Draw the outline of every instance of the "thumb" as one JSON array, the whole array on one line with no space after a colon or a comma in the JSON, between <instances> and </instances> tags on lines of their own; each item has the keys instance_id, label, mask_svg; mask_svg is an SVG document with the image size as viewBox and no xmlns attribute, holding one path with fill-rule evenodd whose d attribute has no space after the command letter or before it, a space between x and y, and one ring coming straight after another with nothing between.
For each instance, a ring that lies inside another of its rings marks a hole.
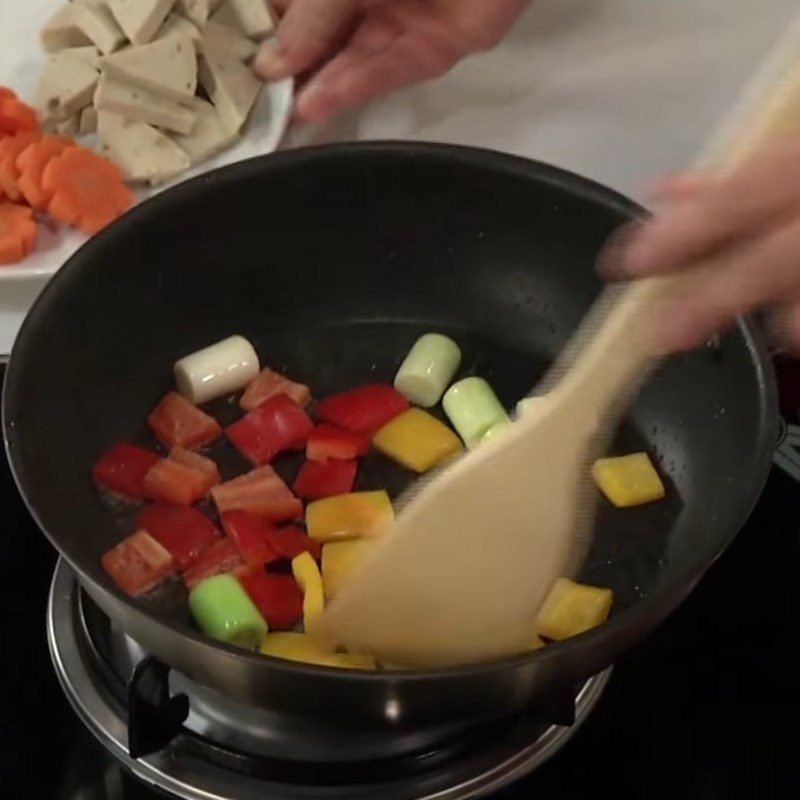
<instances>
[{"instance_id":1,"label":"thumb","mask_svg":"<svg viewBox=\"0 0 800 800\"><path fill-rule=\"evenodd\" d=\"M358 0L293 0L280 22L276 33L277 45L271 40L263 43L255 61L255 70L264 80L274 80L301 73L313 67L327 56L353 25L360 7Z\"/></svg>"}]
</instances>

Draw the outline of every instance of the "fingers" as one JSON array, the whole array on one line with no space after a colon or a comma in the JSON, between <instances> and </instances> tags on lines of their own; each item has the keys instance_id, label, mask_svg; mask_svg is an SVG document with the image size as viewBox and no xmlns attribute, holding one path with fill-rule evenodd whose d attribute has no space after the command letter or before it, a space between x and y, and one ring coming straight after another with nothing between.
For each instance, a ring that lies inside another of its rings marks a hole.
<instances>
[{"instance_id":1,"label":"fingers","mask_svg":"<svg viewBox=\"0 0 800 800\"><path fill-rule=\"evenodd\" d=\"M278 7L286 7L277 29L277 47L272 43L263 44L255 60L255 71L265 80L274 80L301 73L317 65L332 53L356 22L359 11L359 0L295 0Z\"/></svg>"},{"instance_id":2,"label":"fingers","mask_svg":"<svg viewBox=\"0 0 800 800\"><path fill-rule=\"evenodd\" d=\"M695 263L683 278L677 294L657 308L650 321L650 335L658 351L663 354L689 349L700 345L714 333L728 326L739 315L764 306L788 304L800 294L800 221L794 221L766 235L741 243L704 262Z\"/></svg>"},{"instance_id":3,"label":"fingers","mask_svg":"<svg viewBox=\"0 0 800 800\"><path fill-rule=\"evenodd\" d=\"M789 353L796 357L800 355L800 301L790 304L786 304L775 309L772 316L772 323L771 327L773 336L777 343Z\"/></svg>"},{"instance_id":4,"label":"fingers","mask_svg":"<svg viewBox=\"0 0 800 800\"><path fill-rule=\"evenodd\" d=\"M415 82L440 76L465 54L460 38L454 38L450 30L439 19L420 13L417 2L400 2L372 12L360 25L345 48L313 77L297 99L297 116L306 120L318 122L346 109L358 106L374 98Z\"/></svg>"},{"instance_id":5,"label":"fingers","mask_svg":"<svg viewBox=\"0 0 800 800\"><path fill-rule=\"evenodd\" d=\"M675 199L664 212L642 227L630 243L624 255L622 266L627 275L636 276L660 273L682 268L712 253L732 239L754 235L762 227L773 223L775 219L793 212L800 207L800 145L776 145L742 165L732 173L715 177L683 178L664 188Z\"/></svg>"}]
</instances>

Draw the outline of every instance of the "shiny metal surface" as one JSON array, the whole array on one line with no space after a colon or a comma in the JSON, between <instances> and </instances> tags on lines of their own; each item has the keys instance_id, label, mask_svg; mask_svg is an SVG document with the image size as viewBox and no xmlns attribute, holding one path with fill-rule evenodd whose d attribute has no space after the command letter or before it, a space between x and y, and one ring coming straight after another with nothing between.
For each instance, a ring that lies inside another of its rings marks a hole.
<instances>
[{"instance_id":1,"label":"shiny metal surface","mask_svg":"<svg viewBox=\"0 0 800 800\"><path fill-rule=\"evenodd\" d=\"M565 745L598 701L610 675L610 669L586 682L576 700L576 723L572 727L550 726L534 741L521 741L511 722L507 741L492 741L476 756L449 763L442 768L385 783L338 786L315 786L311 780L313 765L308 768L309 783L279 783L231 771L205 760L186 737L179 737L162 752L136 761L127 754L127 723L125 711L114 698L95 661L99 654L87 637L97 621L91 613L83 615L79 584L72 569L61 559L55 571L49 599L47 621L48 642L58 678L77 714L102 744L142 782L188 800L296 800L380 797L385 800L461 800L485 796L535 769ZM287 747L286 722L210 692L177 675L172 689L189 693L193 710L186 727L232 746L275 752L274 745ZM108 651L123 675L144 652L125 635L112 635L103 646L118 643ZM271 725L279 726L270 738L268 730ZM291 753L296 760L301 751Z\"/></svg>"}]
</instances>

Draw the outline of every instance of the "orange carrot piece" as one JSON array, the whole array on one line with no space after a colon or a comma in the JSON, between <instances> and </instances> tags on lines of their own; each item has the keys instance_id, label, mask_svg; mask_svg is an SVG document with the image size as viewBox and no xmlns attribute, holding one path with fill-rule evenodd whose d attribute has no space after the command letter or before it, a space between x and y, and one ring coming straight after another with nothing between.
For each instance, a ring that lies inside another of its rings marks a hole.
<instances>
[{"instance_id":1,"label":"orange carrot piece","mask_svg":"<svg viewBox=\"0 0 800 800\"><path fill-rule=\"evenodd\" d=\"M27 256L34 248L37 234L37 225L33 218L33 213L32 209L16 204L6 202L0 204L0 265L17 263Z\"/></svg>"},{"instance_id":2,"label":"orange carrot piece","mask_svg":"<svg viewBox=\"0 0 800 800\"><path fill-rule=\"evenodd\" d=\"M0 99L17 99L16 93L8 87L0 86Z\"/></svg>"},{"instance_id":3,"label":"orange carrot piece","mask_svg":"<svg viewBox=\"0 0 800 800\"><path fill-rule=\"evenodd\" d=\"M51 159L63 152L67 147L75 145L74 141L68 138L59 136L44 136L40 141L31 143L18 157L16 161L16 166L19 173L16 184L22 195L32 208L44 211L52 196L43 190L41 185L42 175L46 166Z\"/></svg>"},{"instance_id":4,"label":"orange carrot piece","mask_svg":"<svg viewBox=\"0 0 800 800\"><path fill-rule=\"evenodd\" d=\"M44 169L41 182L42 191L51 196L47 210L55 219L75 226L89 234L96 233L117 218L134 203L134 195L124 182L121 171L114 163L86 148L80 147L68 147L59 155L51 159Z\"/></svg>"},{"instance_id":5,"label":"orange carrot piece","mask_svg":"<svg viewBox=\"0 0 800 800\"><path fill-rule=\"evenodd\" d=\"M41 130L37 114L34 109L14 97L0 96L0 133L11 135L22 132L31 131L39 132Z\"/></svg>"},{"instance_id":6,"label":"orange carrot piece","mask_svg":"<svg viewBox=\"0 0 800 800\"><path fill-rule=\"evenodd\" d=\"M18 157L28 146L40 138L40 134L33 132L21 132L0 141L0 186L9 200L16 201L21 200L22 194L16 182L20 175L16 162Z\"/></svg>"}]
</instances>

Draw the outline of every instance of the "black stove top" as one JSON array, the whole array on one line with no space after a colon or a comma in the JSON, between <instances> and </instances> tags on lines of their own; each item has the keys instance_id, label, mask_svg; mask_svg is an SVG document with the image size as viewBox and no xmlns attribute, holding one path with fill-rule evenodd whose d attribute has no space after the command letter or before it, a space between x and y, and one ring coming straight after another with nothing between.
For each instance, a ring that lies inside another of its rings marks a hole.
<instances>
[{"instance_id":1,"label":"black stove top","mask_svg":"<svg viewBox=\"0 0 800 800\"><path fill-rule=\"evenodd\" d=\"M800 485L782 471L774 470L759 506L736 542L712 569L688 601L672 618L617 665L608 689L592 715L565 749L531 776L496 796L498 800L539 797L588 798L598 793L627 798L779 798L799 796L800 782L795 758L795 718L800 705L800 677L795 654L800 652ZM30 519L16 491L4 455L0 457L0 529L2 533L0 595L4 616L4 657L0 662L0 796L12 786L36 789L19 795L68 800L154 800L158 796L131 778L102 750L72 711L56 679L48 653L44 623L48 589L57 557Z\"/></svg>"}]
</instances>

